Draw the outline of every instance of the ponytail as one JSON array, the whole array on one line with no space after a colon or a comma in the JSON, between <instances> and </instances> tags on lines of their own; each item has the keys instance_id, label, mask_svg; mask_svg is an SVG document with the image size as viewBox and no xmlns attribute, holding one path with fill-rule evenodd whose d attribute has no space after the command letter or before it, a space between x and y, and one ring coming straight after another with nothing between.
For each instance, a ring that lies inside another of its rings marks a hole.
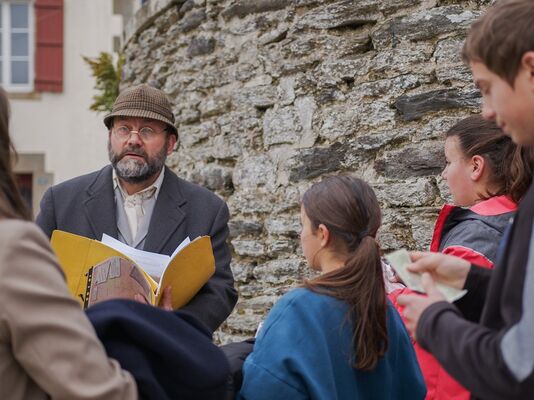
<instances>
[{"instance_id":1,"label":"ponytail","mask_svg":"<svg viewBox=\"0 0 534 400\"><path fill-rule=\"evenodd\" d=\"M348 304L349 311L347 316L353 327L353 346L356 353L352 363L354 368L364 371L370 371L377 365L379 358L385 354L388 344L386 317L387 301L379 245L374 238L380 225L381 217L378 201L372 189L363 180L342 176L326 178L305 193L302 203L307 215L316 229L319 224L324 224L332 234L332 245L349 256L343 267L324 274L314 279L305 281L304 286L314 292L329 295L344 301Z\"/></svg>"}]
</instances>

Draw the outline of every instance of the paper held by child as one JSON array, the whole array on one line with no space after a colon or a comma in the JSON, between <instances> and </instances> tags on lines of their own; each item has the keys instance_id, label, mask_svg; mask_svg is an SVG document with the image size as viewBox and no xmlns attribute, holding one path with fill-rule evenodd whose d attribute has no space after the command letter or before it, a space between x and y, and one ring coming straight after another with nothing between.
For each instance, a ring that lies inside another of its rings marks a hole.
<instances>
[{"instance_id":1,"label":"paper held by child","mask_svg":"<svg viewBox=\"0 0 534 400\"><path fill-rule=\"evenodd\" d=\"M406 285L409 288L417 292L426 293L421 282L421 275L416 273L410 272L407 268L408 265L412 263L408 251L404 249L400 249L385 256L386 259L394 269L398 275ZM441 293L442 293L448 302L453 302L461 298L467 293L467 290L460 290L444 284L436 282L436 286Z\"/></svg>"}]
</instances>

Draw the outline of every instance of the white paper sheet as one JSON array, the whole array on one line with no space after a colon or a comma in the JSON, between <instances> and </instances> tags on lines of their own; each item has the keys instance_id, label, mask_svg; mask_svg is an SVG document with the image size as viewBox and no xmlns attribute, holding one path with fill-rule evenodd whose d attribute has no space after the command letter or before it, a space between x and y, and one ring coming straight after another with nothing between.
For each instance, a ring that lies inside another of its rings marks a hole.
<instances>
[{"instance_id":1,"label":"white paper sheet","mask_svg":"<svg viewBox=\"0 0 534 400\"><path fill-rule=\"evenodd\" d=\"M106 234L103 234L101 242L118 251L130 258L151 276L156 279L159 280L167 266L171 258L169 256L137 249L127 245L112 237Z\"/></svg>"}]
</instances>

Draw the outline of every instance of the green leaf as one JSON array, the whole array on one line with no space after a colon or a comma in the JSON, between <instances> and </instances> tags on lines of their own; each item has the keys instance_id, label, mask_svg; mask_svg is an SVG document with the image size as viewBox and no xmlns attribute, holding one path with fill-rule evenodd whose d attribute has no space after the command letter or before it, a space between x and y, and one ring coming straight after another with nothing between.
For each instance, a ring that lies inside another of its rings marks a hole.
<instances>
[{"instance_id":1,"label":"green leaf","mask_svg":"<svg viewBox=\"0 0 534 400\"><path fill-rule=\"evenodd\" d=\"M92 71L92 75L95 79L95 88L97 92L93 97L94 102L91 104L90 109L99 112L110 112L114 102L119 93L119 87L122 74L122 70L125 59L123 54L117 52L115 64L114 62L114 56L106 52L101 52L97 58L91 58L82 56L83 60L88 64Z\"/></svg>"}]
</instances>

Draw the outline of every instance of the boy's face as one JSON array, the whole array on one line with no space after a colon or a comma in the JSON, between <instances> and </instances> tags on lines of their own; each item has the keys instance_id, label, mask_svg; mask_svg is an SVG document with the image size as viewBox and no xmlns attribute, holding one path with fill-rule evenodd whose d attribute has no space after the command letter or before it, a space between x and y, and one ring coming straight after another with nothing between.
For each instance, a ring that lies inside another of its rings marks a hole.
<instances>
[{"instance_id":1,"label":"boy's face","mask_svg":"<svg viewBox=\"0 0 534 400\"><path fill-rule=\"evenodd\" d=\"M484 118L496 121L497 125L507 134L511 136L514 143L526 145L534 143L534 68L530 68L528 63L523 62L515 80L513 88L507 81L491 71L482 62L471 62L470 64L476 86L480 89L483 97L483 103L482 114ZM526 53L524 59L529 54ZM534 52L532 56L534 62Z\"/></svg>"}]
</instances>

